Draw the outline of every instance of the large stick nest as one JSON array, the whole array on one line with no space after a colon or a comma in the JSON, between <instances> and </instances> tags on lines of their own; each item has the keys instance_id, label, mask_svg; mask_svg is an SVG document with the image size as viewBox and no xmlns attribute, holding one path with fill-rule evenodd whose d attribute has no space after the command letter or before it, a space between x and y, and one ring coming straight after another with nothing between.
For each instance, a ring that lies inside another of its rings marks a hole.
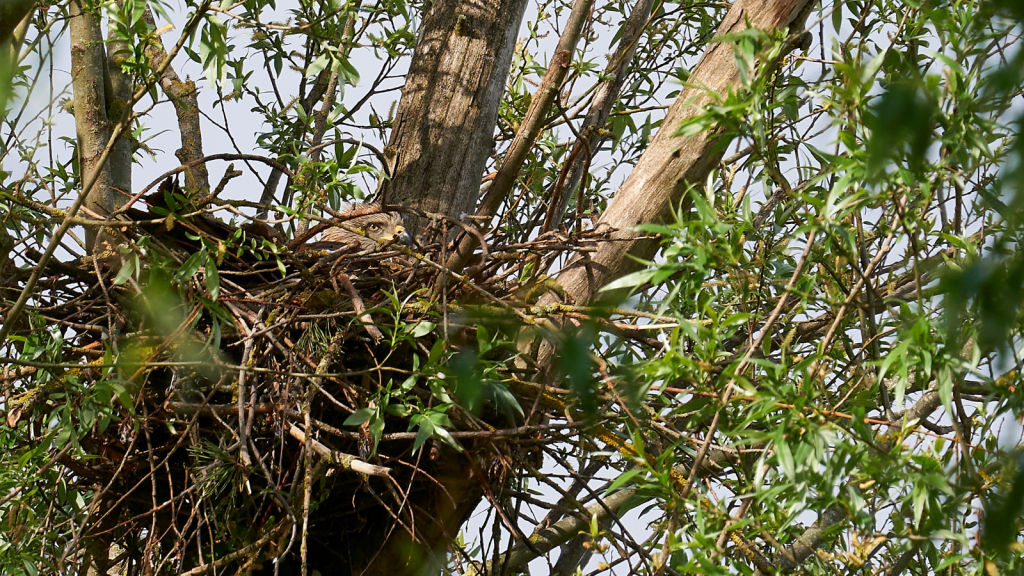
<instances>
[{"instance_id":1,"label":"large stick nest","mask_svg":"<svg viewBox=\"0 0 1024 576\"><path fill-rule=\"evenodd\" d=\"M247 549L251 553L231 565L252 568L270 559L297 559L299 527L307 514L310 565L326 565L340 557L356 566L373 562L383 540L400 536L432 546L461 522L482 495L495 502L518 470L537 467L537 445L562 441L573 427L544 397L514 344L524 323L544 314L531 305L550 283L518 281L524 269L546 269L554 259L597 239L548 234L527 245L493 246L471 268L472 278L445 272L442 265L466 228L437 218L414 249L390 246L368 254L353 246L309 243L310 234L289 243L267 225L232 226L216 219L168 185L147 199L148 209L126 209L127 220L101 229L93 255L48 261L28 312L15 328L24 365L5 374L8 400L7 425L30 425L40 435L55 427L34 414L65 414L57 441L81 448L64 450L61 463L73 471L72 483L95 493L86 537L118 543L147 566L178 571L206 563L225 551ZM27 242L5 266L1 287L12 302L42 255ZM40 219L59 217L27 202L25 209L41 210ZM344 222L346 214L315 229ZM227 538L210 541L210 530Z\"/></svg>"}]
</instances>

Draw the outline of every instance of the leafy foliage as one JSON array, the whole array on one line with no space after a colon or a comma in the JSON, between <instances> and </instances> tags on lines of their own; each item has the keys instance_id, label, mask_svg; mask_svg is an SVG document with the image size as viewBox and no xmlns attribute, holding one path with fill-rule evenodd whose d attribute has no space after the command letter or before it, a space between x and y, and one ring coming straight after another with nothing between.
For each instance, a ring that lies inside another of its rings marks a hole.
<instances>
[{"instance_id":1,"label":"leafy foliage","mask_svg":"<svg viewBox=\"0 0 1024 576\"><path fill-rule=\"evenodd\" d=\"M3 345L0 439L0 570L6 573L195 573L213 567L251 573L327 571L340 550L368 566L385 547L450 574L523 569L527 557L539 573L781 573L992 574L1019 572L1024 485L1020 444L1024 211L1021 10L1016 2L827 2L812 11L805 30L745 30L713 38L726 6L679 2L656 2L636 39L634 59L563 220L546 225L600 83L610 80L604 57L627 34L634 3L596 3L560 95L491 226L477 269L441 272L455 245L440 227L417 246L371 255L309 253L290 241L338 216L343 202L386 190L394 103L428 3L250 1L234 5L186 2L185 17L196 20L175 66L192 66L226 135L253 130L258 155L232 155L232 161L261 162L290 181L282 193L220 189L166 193L135 221L79 217ZM61 89L52 50L66 40L67 5L55 3L32 12L16 65L0 61L0 72L14 76L0 140L0 303L5 319L83 183L74 138L62 135ZM708 179L688 183L669 220L641 225L663 248L644 268L603 286L601 306L544 303L570 254L598 251L608 238L595 224L625 172L638 162L658 129L686 138L713 132L718 139ZM137 152L169 106L158 72L158 29L150 21L182 22L172 6L153 0L87 5L107 19L121 74L146 91L128 125ZM498 169L522 125L571 2L538 1L513 55L487 170ZM694 83L687 71L714 46L733 51L740 82L678 125L663 125L665 105ZM434 530L426 521L445 498L472 519L444 536L434 558L417 557L399 537ZM122 241L102 255L75 241L102 224ZM551 366L538 362L545 345L553 348Z\"/></svg>"}]
</instances>

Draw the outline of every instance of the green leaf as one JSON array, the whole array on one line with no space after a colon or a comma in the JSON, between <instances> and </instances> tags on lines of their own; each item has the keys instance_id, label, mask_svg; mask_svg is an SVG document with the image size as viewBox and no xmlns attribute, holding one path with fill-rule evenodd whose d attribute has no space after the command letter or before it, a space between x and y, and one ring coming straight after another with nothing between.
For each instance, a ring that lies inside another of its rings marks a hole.
<instances>
[{"instance_id":1,"label":"green leaf","mask_svg":"<svg viewBox=\"0 0 1024 576\"><path fill-rule=\"evenodd\" d=\"M520 422L525 418L524 412L516 396L503 384L495 382L489 385L488 391L494 399L498 411L509 417L515 421Z\"/></svg>"},{"instance_id":2,"label":"green leaf","mask_svg":"<svg viewBox=\"0 0 1024 576\"><path fill-rule=\"evenodd\" d=\"M205 251L198 251L190 256L181 266L174 276L174 280L179 284L183 284L191 280L199 270L205 255Z\"/></svg>"},{"instance_id":3,"label":"green leaf","mask_svg":"<svg viewBox=\"0 0 1024 576\"><path fill-rule=\"evenodd\" d=\"M464 450L445 428L435 425L433 429L434 436L450 446L460 453Z\"/></svg>"},{"instance_id":4,"label":"green leaf","mask_svg":"<svg viewBox=\"0 0 1024 576\"><path fill-rule=\"evenodd\" d=\"M129 257L125 262L113 281L114 285L119 286L125 284L135 273L137 262L137 258Z\"/></svg>"},{"instance_id":5,"label":"green leaf","mask_svg":"<svg viewBox=\"0 0 1024 576\"><path fill-rule=\"evenodd\" d=\"M327 68L330 62L330 55L328 52L324 52L311 63L306 71L306 77L314 77Z\"/></svg>"},{"instance_id":6,"label":"green leaf","mask_svg":"<svg viewBox=\"0 0 1024 576\"><path fill-rule=\"evenodd\" d=\"M436 328L437 324L432 322L425 321L421 321L412 329L410 333L413 338L419 338L428 334Z\"/></svg>"},{"instance_id":7,"label":"green leaf","mask_svg":"<svg viewBox=\"0 0 1024 576\"><path fill-rule=\"evenodd\" d=\"M219 289L220 285L219 280L219 273L216 264L212 258L207 258L205 266L205 281L208 293L209 293L211 300L217 300L219 293Z\"/></svg>"},{"instance_id":8,"label":"green leaf","mask_svg":"<svg viewBox=\"0 0 1024 576\"><path fill-rule=\"evenodd\" d=\"M636 476L644 472L641 468L632 468L619 475L606 489L604 493L606 495L610 494L622 486L628 483Z\"/></svg>"},{"instance_id":9,"label":"green leaf","mask_svg":"<svg viewBox=\"0 0 1024 576\"><path fill-rule=\"evenodd\" d=\"M354 86L359 83L360 76L356 68L350 63L348 59L339 59L337 63L339 75L344 81L346 84Z\"/></svg>"},{"instance_id":10,"label":"green leaf","mask_svg":"<svg viewBox=\"0 0 1024 576\"><path fill-rule=\"evenodd\" d=\"M873 80L888 53L888 49L881 51L866 64L862 70L860 80L863 85Z\"/></svg>"},{"instance_id":11,"label":"green leaf","mask_svg":"<svg viewBox=\"0 0 1024 576\"><path fill-rule=\"evenodd\" d=\"M361 408L346 418L343 425L348 426L358 426L369 420L374 415L374 411L368 408Z\"/></svg>"},{"instance_id":12,"label":"green leaf","mask_svg":"<svg viewBox=\"0 0 1024 576\"><path fill-rule=\"evenodd\" d=\"M426 440L430 439L433 435L434 424L430 420L421 416L419 418L419 430L414 442L412 453L415 455L418 450Z\"/></svg>"},{"instance_id":13,"label":"green leaf","mask_svg":"<svg viewBox=\"0 0 1024 576\"><path fill-rule=\"evenodd\" d=\"M611 291L626 288L633 288L644 284L653 279L659 270L656 268L636 271L620 278L608 284L600 289L601 292Z\"/></svg>"},{"instance_id":14,"label":"green leaf","mask_svg":"<svg viewBox=\"0 0 1024 576\"><path fill-rule=\"evenodd\" d=\"M791 479L795 479L797 470L794 458L791 450L782 433L783 431L780 427L775 441L777 456L784 473Z\"/></svg>"}]
</instances>

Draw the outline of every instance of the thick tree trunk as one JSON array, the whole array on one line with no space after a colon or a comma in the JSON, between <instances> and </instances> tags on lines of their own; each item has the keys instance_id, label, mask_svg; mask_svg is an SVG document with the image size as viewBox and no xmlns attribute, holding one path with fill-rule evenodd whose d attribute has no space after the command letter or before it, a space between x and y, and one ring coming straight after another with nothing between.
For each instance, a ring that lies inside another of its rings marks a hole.
<instances>
[{"instance_id":1,"label":"thick tree trunk","mask_svg":"<svg viewBox=\"0 0 1024 576\"><path fill-rule=\"evenodd\" d=\"M739 87L740 75L731 43L713 43L695 68L688 84L668 111L660 129L634 169L612 199L599 224L615 229L611 236L615 241L602 244L600 250L589 257L577 257L557 279L574 303L585 304L594 300L598 290L617 278L639 269L642 265L626 255L648 260L655 255L660 242L632 229L639 224L663 221L670 216L672 207L679 203L689 183L702 183L720 160L723 151L716 149L717 135L712 131L690 136L675 136L681 122L702 112L713 100L711 93L724 94ZM742 31L749 26L769 30L789 27L806 15L811 0L740 0L733 5L718 29L718 36ZM556 299L555 295L548 295L547 304Z\"/></svg>"},{"instance_id":2,"label":"thick tree trunk","mask_svg":"<svg viewBox=\"0 0 1024 576\"><path fill-rule=\"evenodd\" d=\"M487 158L491 153L499 103L503 94L517 34L527 0L485 0L478 2L437 0L424 17L419 40L412 59L386 152L391 169L392 179L386 198L388 202L456 218L474 211ZM411 230L418 234L424 223L407 217Z\"/></svg>"},{"instance_id":3,"label":"thick tree trunk","mask_svg":"<svg viewBox=\"0 0 1024 576\"><path fill-rule=\"evenodd\" d=\"M499 104L502 97L520 24L527 0L485 0L477 2L437 0L425 15L386 153L389 157L392 179L386 201L457 218L474 210L486 161L491 151ZM347 543L352 574L396 576L404 574L437 574L447 558L448 548L462 525L482 497L484 479L479 478L467 456L440 445L427 467L432 480L422 479L422 488L414 488L407 504L415 513L415 542L403 528L390 523L369 525ZM412 222L410 227L423 226L423 222Z\"/></svg>"},{"instance_id":4,"label":"thick tree trunk","mask_svg":"<svg viewBox=\"0 0 1024 576\"><path fill-rule=\"evenodd\" d=\"M573 7L539 88L534 92L530 106L489 188L476 209L476 216L489 218L495 215L501 204L511 190L528 155L545 125L545 121L562 87L584 28L590 18L594 0L575 0ZM456 253L448 260L447 267L455 271L461 271L480 242L475 235L466 235L461 242ZM438 285L435 289L440 290L443 285Z\"/></svg>"},{"instance_id":5,"label":"thick tree trunk","mask_svg":"<svg viewBox=\"0 0 1024 576\"><path fill-rule=\"evenodd\" d=\"M105 71L106 56L98 13L85 11L85 0L72 0L69 4L69 26L71 37L71 69L74 100L74 108L80 163L80 173L83 181L99 168L100 172L93 187L86 191L85 207L101 215L110 214L115 208L115 200L110 184L110 164L97 165L111 135L111 124L107 114L106 79ZM89 230L86 235L89 250L96 237L96 230Z\"/></svg>"}]
</instances>

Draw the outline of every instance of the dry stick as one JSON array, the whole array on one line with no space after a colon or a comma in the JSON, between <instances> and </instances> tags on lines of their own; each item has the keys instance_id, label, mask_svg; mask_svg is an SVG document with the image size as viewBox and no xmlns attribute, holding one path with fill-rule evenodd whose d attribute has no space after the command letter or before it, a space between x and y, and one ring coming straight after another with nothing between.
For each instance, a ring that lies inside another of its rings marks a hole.
<instances>
[{"instance_id":1,"label":"dry stick","mask_svg":"<svg viewBox=\"0 0 1024 576\"><path fill-rule=\"evenodd\" d=\"M98 180L103 168L115 145L130 120L133 107L152 88L153 82L149 82L134 93L131 100L125 107L120 120L114 127L109 140L97 163L95 170L85 179L82 191L68 210L62 223L53 234L46 250L32 272L13 307L9 311L0 331L0 342L5 341L25 306L49 261L52 257L61 241L72 225L73 219L85 201L88 194ZM211 0L205 0L191 20L186 26L179 40L166 59L157 70L154 76L159 79L164 71L192 34L202 15L208 8Z\"/></svg>"},{"instance_id":2,"label":"dry stick","mask_svg":"<svg viewBox=\"0 0 1024 576\"><path fill-rule=\"evenodd\" d=\"M238 430L240 450L240 459L243 466L247 468L252 464L248 449L247 429L245 413L246 393L246 377L247 373L244 369L239 371L238 388L237 412L238 418ZM245 342L241 363L244 367L250 361L254 340L251 335L251 330Z\"/></svg>"},{"instance_id":3,"label":"dry stick","mask_svg":"<svg viewBox=\"0 0 1024 576\"><path fill-rule=\"evenodd\" d=\"M308 570L308 529L310 509L312 485L314 477L312 451L314 444L312 438L308 443L303 437L303 454L305 462L305 470L303 488L302 522L300 542L301 576L307 576ZM309 422L310 418L308 405L304 415L306 423L306 428L309 429ZM295 433L297 429L293 426L292 436L298 437Z\"/></svg>"},{"instance_id":4,"label":"dry stick","mask_svg":"<svg viewBox=\"0 0 1024 576\"><path fill-rule=\"evenodd\" d=\"M545 124L546 117L559 92L567 74L578 42L591 11L594 0L576 0L574 4L547 71L532 99L531 105L490 187L481 202L476 214L480 216L493 216L513 186L521 168ZM447 263L448 268L460 272L476 247L477 238L467 235Z\"/></svg>"},{"instance_id":5,"label":"dry stick","mask_svg":"<svg viewBox=\"0 0 1024 576\"><path fill-rule=\"evenodd\" d=\"M122 213L148 192L167 178L197 165L207 163L213 160L248 160L261 162L271 167L282 171L290 177L294 174L286 167L278 162L266 157L252 154L218 153L193 160L165 172L152 181L139 192L134 195L123 205L113 212L110 216L115 216ZM209 201L208 197L200 200Z\"/></svg>"},{"instance_id":6,"label":"dry stick","mask_svg":"<svg viewBox=\"0 0 1024 576\"><path fill-rule=\"evenodd\" d=\"M366 308L362 299L352 284L350 279L347 274L339 270L335 272L335 276L345 289L352 301L354 311L358 316L358 320L363 323L364 328L375 342L379 342L385 337L375 325L371 316L366 312Z\"/></svg>"},{"instance_id":7,"label":"dry stick","mask_svg":"<svg viewBox=\"0 0 1024 576\"><path fill-rule=\"evenodd\" d=\"M247 419L245 415L246 391L246 370L240 368L238 377L237 396L238 435L240 450L240 460L244 467L249 467L252 463L248 448L248 432ZM234 312L237 319L237 324L246 335L240 366L245 366L249 364L255 339L251 328L247 326L242 318L241 310L229 302L225 302L226 306ZM258 318L249 321L258 322Z\"/></svg>"},{"instance_id":8,"label":"dry stick","mask_svg":"<svg viewBox=\"0 0 1024 576\"><path fill-rule=\"evenodd\" d=\"M215 561L193 569L180 575L183 576L197 576L217 569L237 560L252 554L257 551L269 542L273 538L292 524L288 521L279 525L255 542L249 545L227 555Z\"/></svg>"},{"instance_id":9,"label":"dry stick","mask_svg":"<svg viewBox=\"0 0 1024 576\"><path fill-rule=\"evenodd\" d=\"M353 455L332 450L316 440L308 437L302 430L293 424L289 430L291 436L304 443L308 443L312 450L322 458L334 465L343 469L374 476L387 477L390 473L390 468L370 464Z\"/></svg>"},{"instance_id":10,"label":"dry stick","mask_svg":"<svg viewBox=\"0 0 1024 576\"><path fill-rule=\"evenodd\" d=\"M638 0L623 26L621 38L604 71L605 80L596 86L593 99L579 131L578 144L585 144L586 154L569 163L566 171L567 177L563 185L564 192L557 202L552 200L553 213L552 221L560 222L568 205L568 201L573 191L578 186L579 194L583 193L582 179L587 174L593 151L597 150L606 138L602 130L606 125L612 109L618 98L632 63L639 41L651 20L651 14L656 0Z\"/></svg>"}]
</instances>

